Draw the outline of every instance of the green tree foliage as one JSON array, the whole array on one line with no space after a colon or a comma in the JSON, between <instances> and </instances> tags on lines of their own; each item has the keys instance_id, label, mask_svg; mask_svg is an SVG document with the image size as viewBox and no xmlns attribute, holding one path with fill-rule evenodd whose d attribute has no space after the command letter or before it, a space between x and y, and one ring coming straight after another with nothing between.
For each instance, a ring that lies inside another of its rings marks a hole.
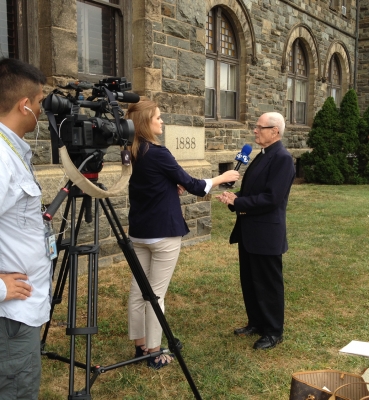
<instances>
[{"instance_id":1,"label":"green tree foliage","mask_svg":"<svg viewBox=\"0 0 369 400\"><path fill-rule=\"evenodd\" d=\"M320 111L316 114L307 142L312 151L302 155L301 162L307 182L337 185L347 183L359 184L369 182L369 176L369 108L361 119L359 110L356 92L351 88L343 98L338 110L332 97L327 98Z\"/></svg>"},{"instance_id":2,"label":"green tree foliage","mask_svg":"<svg viewBox=\"0 0 369 400\"><path fill-rule=\"evenodd\" d=\"M301 158L301 162L304 169L305 178L307 182L342 184L344 179L336 159L331 157L332 152L337 153L341 147L341 135L338 134L339 130L339 114L333 98L329 97L323 105L320 111L316 114L307 142L308 146L314 149L309 153L304 153Z\"/></svg>"},{"instance_id":3,"label":"green tree foliage","mask_svg":"<svg viewBox=\"0 0 369 400\"><path fill-rule=\"evenodd\" d=\"M348 154L351 153L355 153L357 149L359 144L358 133L358 126L360 122L360 114L358 105L357 96L356 92L351 88L345 95L342 100L340 107L339 115L341 123L341 129L343 141L342 144L342 151Z\"/></svg>"}]
</instances>

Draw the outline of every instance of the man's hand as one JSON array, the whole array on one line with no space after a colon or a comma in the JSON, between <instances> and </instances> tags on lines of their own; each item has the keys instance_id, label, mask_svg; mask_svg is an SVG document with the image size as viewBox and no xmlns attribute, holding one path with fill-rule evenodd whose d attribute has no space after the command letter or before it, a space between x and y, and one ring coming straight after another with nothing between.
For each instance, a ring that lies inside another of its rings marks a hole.
<instances>
[{"instance_id":1,"label":"man's hand","mask_svg":"<svg viewBox=\"0 0 369 400\"><path fill-rule=\"evenodd\" d=\"M186 190L182 185L178 184L177 185L177 189L178 195L182 195Z\"/></svg>"},{"instance_id":2,"label":"man's hand","mask_svg":"<svg viewBox=\"0 0 369 400\"><path fill-rule=\"evenodd\" d=\"M230 205L234 205L234 201L237 197L235 193L226 191L219 195L215 196L219 201L225 204Z\"/></svg>"},{"instance_id":3,"label":"man's hand","mask_svg":"<svg viewBox=\"0 0 369 400\"><path fill-rule=\"evenodd\" d=\"M12 273L8 274L0 274L0 277L4 282L7 289L7 293L5 299L5 300L11 300L15 299L24 300L31 296L32 287L28 284L24 282L28 279L27 275L19 273Z\"/></svg>"}]
</instances>

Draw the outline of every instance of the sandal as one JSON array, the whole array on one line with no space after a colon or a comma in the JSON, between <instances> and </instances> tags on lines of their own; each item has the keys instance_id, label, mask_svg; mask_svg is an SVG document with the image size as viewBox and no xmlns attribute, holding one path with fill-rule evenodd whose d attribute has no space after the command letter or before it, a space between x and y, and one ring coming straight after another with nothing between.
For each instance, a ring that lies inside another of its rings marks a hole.
<instances>
[{"instance_id":1,"label":"sandal","mask_svg":"<svg viewBox=\"0 0 369 400\"><path fill-rule=\"evenodd\" d=\"M145 344L137 346L135 346L136 349L135 354L135 358L144 356L148 354L148 349L147 349Z\"/></svg>"},{"instance_id":2,"label":"sandal","mask_svg":"<svg viewBox=\"0 0 369 400\"><path fill-rule=\"evenodd\" d=\"M160 370L159 369L168 365L175 359L175 355L171 353L172 354L162 354L154 359L149 358L147 362L147 366L152 368L156 370Z\"/></svg>"},{"instance_id":3,"label":"sandal","mask_svg":"<svg viewBox=\"0 0 369 400\"><path fill-rule=\"evenodd\" d=\"M144 343L143 345L135 346L136 349L135 354L135 358L145 356L148 354L148 349ZM166 349L160 346L160 351L162 351Z\"/></svg>"}]
</instances>

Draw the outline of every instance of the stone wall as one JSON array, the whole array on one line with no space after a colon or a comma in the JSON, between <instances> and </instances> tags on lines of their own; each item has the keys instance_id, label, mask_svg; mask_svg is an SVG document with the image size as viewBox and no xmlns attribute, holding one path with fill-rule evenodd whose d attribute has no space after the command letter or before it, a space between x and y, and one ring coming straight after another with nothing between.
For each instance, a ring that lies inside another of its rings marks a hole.
<instances>
[{"instance_id":1,"label":"stone wall","mask_svg":"<svg viewBox=\"0 0 369 400\"><path fill-rule=\"evenodd\" d=\"M134 0L133 5L132 33L134 36L132 56L134 92L154 99L159 103L167 129L163 136L163 141L171 150L186 171L199 179L212 177L211 164L204 159L204 120L203 113L204 67L198 67L204 64L204 30L199 35L195 12L189 21L177 21L173 16L182 14L187 2L162 2L154 0ZM48 86L44 87L45 97L56 86L65 84L78 78L77 47L76 0L48 2L41 0L39 25L41 56L41 68L47 77ZM26 135L26 139L34 150L33 162L36 167L37 177L43 188L43 201L47 207L67 181L60 166L51 164L51 144L47 118L43 116L40 121L38 131ZM212 195L198 198L187 193L180 198L183 215L190 229L190 233L183 238L183 245L190 245L200 241L209 240L211 232L210 201ZM118 245L114 232L100 208L99 225L101 266L122 260L123 255ZM121 171L119 150L117 146L112 146L107 149L104 168L99 174L99 181L109 189L118 179ZM127 188L123 188L121 195L110 199L125 231L128 232L128 217L129 205ZM90 242L93 238L94 228L93 223L88 223L82 218L80 230L78 236L80 242ZM58 232L62 223L65 201L53 218L54 230ZM81 260L83 270L87 260ZM85 109L81 109L81 113L90 113ZM81 198L77 202L79 210ZM84 92L86 98L90 92ZM69 213L67 218L73 217ZM92 75L90 81L94 82ZM182 22L184 27L180 29ZM94 215L94 204L92 210Z\"/></svg>"},{"instance_id":2,"label":"stone wall","mask_svg":"<svg viewBox=\"0 0 369 400\"><path fill-rule=\"evenodd\" d=\"M358 76L357 85L359 89L358 92L358 98L360 106L362 112L366 110L369 106L369 0L360 0L359 5L360 6L359 11L360 18L359 27L358 54Z\"/></svg>"},{"instance_id":3,"label":"stone wall","mask_svg":"<svg viewBox=\"0 0 369 400\"><path fill-rule=\"evenodd\" d=\"M256 0L207 0L203 2L187 0L137 0L132 2L133 12L132 28L134 45L132 53L133 65L133 87L135 92L156 99L161 107L166 126L200 128L191 131L204 136L205 151L236 151L247 141L252 141L253 136L250 127L262 112L275 110L285 114L286 79L285 64L290 42L299 35L304 38L310 52L311 99L309 98L310 122L327 97L327 64L332 51L341 53L344 70L343 89L347 90L353 83L353 72L355 57L355 0L349 1L347 18L330 10L326 1ZM205 20L207 12L215 5L222 5L232 14L240 41L241 69L245 71L246 78L241 77L240 97L245 101L237 121L204 121L204 105ZM49 2L45 0L40 0L39 37L42 60L41 67L47 76L49 85L62 84L77 77L76 5L75 0ZM359 100L367 104L367 48L368 0L362 0L360 4L359 75L358 82ZM302 126L287 126L285 142L287 148L305 148L308 129ZM47 163L45 155L42 163Z\"/></svg>"},{"instance_id":4,"label":"stone wall","mask_svg":"<svg viewBox=\"0 0 369 400\"><path fill-rule=\"evenodd\" d=\"M126 48L132 48L131 60L132 70L125 75L132 76L133 91L158 101L166 127L162 140L183 167L196 178L209 178L218 174L221 167L233 168L235 155L245 143L253 144L252 158L258 150L251 127L262 113L276 110L286 116L287 65L288 55L294 40L300 37L307 50L309 71L308 125L287 125L283 142L296 160L307 149L306 142L311 123L327 97L328 64L333 53L338 54L342 68L342 88L344 93L354 84L356 11L356 0L348 0L347 15L329 9L327 0L132 0L131 44ZM204 120L205 93L205 24L208 11L218 5L224 7L231 19L238 38L239 52L239 104L237 121ZM39 20L40 66L47 77L49 86L45 88L45 95L57 86L78 78L76 8L76 0L56 1L39 0ZM34 159L39 179L44 189L45 204L49 204L66 181L59 166L51 165L51 145L45 117L41 122ZM182 210L191 231L183 240L184 245L210 239L211 229L210 195L202 199L189 195L181 197ZM369 77L368 0L360 0L360 28L358 78L358 94L362 109L369 105ZM109 188L119 177L121 168L119 164L120 155L118 147L110 146L105 157L106 163L98 178ZM107 264L122 257L111 230L102 219L101 255ZM129 204L126 191L113 200L126 230ZM34 149L36 134L26 135ZM57 228L61 218L59 212L54 220ZM91 227L86 223L86 236Z\"/></svg>"},{"instance_id":5,"label":"stone wall","mask_svg":"<svg viewBox=\"0 0 369 400\"><path fill-rule=\"evenodd\" d=\"M323 78L327 73L325 64L332 42L338 42L343 44L337 51L341 51L343 62L347 61L344 89L348 90L352 77L351 61L354 57L353 20L328 12L327 6L306 5L303 1L295 3L275 0L246 2L231 0L226 0L221 3L234 18L233 22L240 37L240 69L243 73L240 78L240 110L238 121L204 121L204 108L205 21L208 10L221 2L211 0L201 3L188 0L174 1L155 1L137 2L137 8L134 12L133 29L135 37L139 43L145 43L138 52L133 54L134 77L133 84L136 92L155 99L160 106L166 126L165 143L180 161L182 156L173 145L172 125L183 127L183 132L197 133L196 141L204 134L205 158L211 165L212 176L219 173L219 159L226 164L232 165L236 153L246 143L253 144L253 134L250 127L263 112L275 110L285 115L285 102L287 79L285 69L286 54L290 49L284 45L300 34L310 46L310 60L311 94L309 100L309 120L310 124L327 96L327 86ZM298 155L297 149L306 149L308 126L287 126L284 145ZM322 24L321 15L326 15L326 24Z\"/></svg>"},{"instance_id":6,"label":"stone wall","mask_svg":"<svg viewBox=\"0 0 369 400\"><path fill-rule=\"evenodd\" d=\"M244 143L252 143L252 132L250 128L262 113L275 110L286 116L286 100L287 84L286 61L293 40L298 37L302 38L307 49L310 68L309 76L310 82L308 105L308 125L310 125L316 113L321 107L327 97L327 86L326 82L328 63L333 52L338 52L342 63L343 87L344 94L352 85L355 54L355 22L356 10L354 0L350 5L347 18L336 12L329 11L328 1L291 1L287 0L239 1L229 0L221 1L207 0L207 12L216 5L222 5L236 19L235 26L241 25L243 29L237 31L243 37L241 43L254 38L249 32L254 32L255 45L256 52L251 60L244 48L240 47L240 69L244 68L242 64L246 62L247 76L245 85L240 84L240 97L246 96L246 114L236 122L222 121L205 121L207 160L211 159L212 151L239 150ZM293 125L288 124L283 142L293 155L298 157L307 147L306 142L310 126Z\"/></svg>"},{"instance_id":7,"label":"stone wall","mask_svg":"<svg viewBox=\"0 0 369 400\"><path fill-rule=\"evenodd\" d=\"M149 97L156 101L160 107L166 129L163 140L178 160L191 159L191 154L184 155L179 146L181 137L172 137L179 134L172 126L179 126L191 136L190 149L195 150L192 159L204 158L199 152L199 144L203 143L204 129L204 95L205 49L204 45L205 37L205 8L203 3L186 0L168 1L149 0L145 1L139 0L133 4L134 9L133 18L133 33L139 43L146 43L138 52L133 52L133 86L136 93ZM172 136L168 137L168 129L172 132Z\"/></svg>"}]
</instances>

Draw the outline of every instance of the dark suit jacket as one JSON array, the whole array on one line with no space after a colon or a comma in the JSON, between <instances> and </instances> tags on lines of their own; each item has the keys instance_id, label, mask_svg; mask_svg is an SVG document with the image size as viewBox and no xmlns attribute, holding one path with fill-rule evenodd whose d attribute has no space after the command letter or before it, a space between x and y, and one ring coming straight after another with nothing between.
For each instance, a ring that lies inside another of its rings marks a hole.
<instances>
[{"instance_id":1,"label":"dark suit jacket","mask_svg":"<svg viewBox=\"0 0 369 400\"><path fill-rule=\"evenodd\" d=\"M190 231L183 217L177 188L177 184L183 185L189 193L202 197L206 194L204 190L206 185L206 181L193 178L180 166L166 147L150 144L145 154L144 151L145 144L141 145L139 155L133 165L133 169L129 184L129 198L130 204L129 217L129 235L136 238L158 238L182 236Z\"/></svg>"},{"instance_id":2,"label":"dark suit jacket","mask_svg":"<svg viewBox=\"0 0 369 400\"><path fill-rule=\"evenodd\" d=\"M290 189L295 176L295 170L292 157L284 147L282 143L278 141L266 149L266 153L262 155L256 166L248 171L244 174L240 192L237 193L238 197L230 208L238 214L235 226L231 234L230 243L237 243L241 240L247 252L255 254L268 255L280 255L288 250L286 234L286 210Z\"/></svg>"}]
</instances>

